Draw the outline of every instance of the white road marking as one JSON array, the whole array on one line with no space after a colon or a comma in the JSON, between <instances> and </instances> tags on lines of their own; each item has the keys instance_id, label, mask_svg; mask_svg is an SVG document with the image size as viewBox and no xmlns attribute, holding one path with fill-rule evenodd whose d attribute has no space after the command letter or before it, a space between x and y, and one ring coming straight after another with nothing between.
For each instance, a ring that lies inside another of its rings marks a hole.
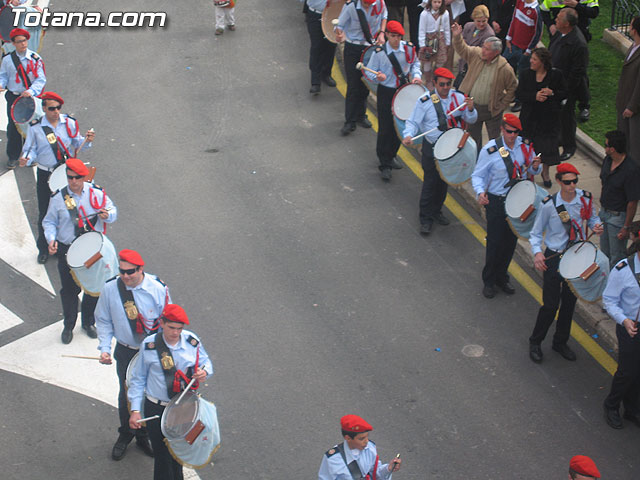
<instances>
[{"instance_id":1,"label":"white road marking","mask_svg":"<svg viewBox=\"0 0 640 480\"><path fill-rule=\"evenodd\" d=\"M0 333L11 328L15 326L23 323L23 321L11 311L4 306L5 305L0 304Z\"/></svg>"}]
</instances>

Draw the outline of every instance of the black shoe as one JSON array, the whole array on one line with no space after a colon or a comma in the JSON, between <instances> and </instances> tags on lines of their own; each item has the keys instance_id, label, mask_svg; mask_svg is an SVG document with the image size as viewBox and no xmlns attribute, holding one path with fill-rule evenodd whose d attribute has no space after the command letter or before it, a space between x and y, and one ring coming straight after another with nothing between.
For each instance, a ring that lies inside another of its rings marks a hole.
<instances>
[{"instance_id":1,"label":"black shoe","mask_svg":"<svg viewBox=\"0 0 640 480\"><path fill-rule=\"evenodd\" d=\"M321 90L321 86L318 84L312 84L309 93L315 96L320 94Z\"/></svg>"},{"instance_id":2,"label":"black shoe","mask_svg":"<svg viewBox=\"0 0 640 480\"><path fill-rule=\"evenodd\" d=\"M402 163L398 157L394 157L391 162L391 165L392 169L396 169L398 170L403 168L403 164Z\"/></svg>"},{"instance_id":3,"label":"black shoe","mask_svg":"<svg viewBox=\"0 0 640 480\"><path fill-rule=\"evenodd\" d=\"M586 122L589 120L590 116L590 110L586 108L584 109L582 109L579 114L579 121L582 123Z\"/></svg>"},{"instance_id":4,"label":"black shoe","mask_svg":"<svg viewBox=\"0 0 640 480\"><path fill-rule=\"evenodd\" d=\"M529 355L531 360L535 363L542 363L543 359L543 354L540 345L532 344L530 344L529 349Z\"/></svg>"},{"instance_id":5,"label":"black shoe","mask_svg":"<svg viewBox=\"0 0 640 480\"><path fill-rule=\"evenodd\" d=\"M85 331L88 337L93 339L97 338L97 334L96 327L93 325L89 325L91 326L84 326L82 327Z\"/></svg>"},{"instance_id":6,"label":"black shoe","mask_svg":"<svg viewBox=\"0 0 640 480\"><path fill-rule=\"evenodd\" d=\"M121 434L114 445L112 451L112 459L118 461L122 459L125 455L128 445L131 441L133 437Z\"/></svg>"},{"instance_id":7,"label":"black shoe","mask_svg":"<svg viewBox=\"0 0 640 480\"><path fill-rule=\"evenodd\" d=\"M336 83L334 79L329 75L326 76L322 78L322 79L325 84L330 87L336 87L337 84Z\"/></svg>"},{"instance_id":8,"label":"black shoe","mask_svg":"<svg viewBox=\"0 0 640 480\"><path fill-rule=\"evenodd\" d=\"M515 288L508 282L507 282L503 284L498 284L499 287L505 294L510 295L514 294L515 292Z\"/></svg>"},{"instance_id":9,"label":"black shoe","mask_svg":"<svg viewBox=\"0 0 640 480\"><path fill-rule=\"evenodd\" d=\"M381 170L381 177L383 181L388 182L391 180L392 176L392 171L390 168L386 168Z\"/></svg>"},{"instance_id":10,"label":"black shoe","mask_svg":"<svg viewBox=\"0 0 640 480\"><path fill-rule=\"evenodd\" d=\"M613 409L609 408L604 404L604 413L605 419L607 423L611 428L618 429L623 429L623 423L619 413L618 409Z\"/></svg>"},{"instance_id":11,"label":"black shoe","mask_svg":"<svg viewBox=\"0 0 640 480\"><path fill-rule=\"evenodd\" d=\"M148 436L143 436L145 437L140 436L142 437L136 437L136 445L147 455L153 458L154 457L154 453Z\"/></svg>"},{"instance_id":12,"label":"black shoe","mask_svg":"<svg viewBox=\"0 0 640 480\"><path fill-rule=\"evenodd\" d=\"M342 136L346 136L348 135L355 130L355 123L349 122L345 122L345 123L341 129L340 132Z\"/></svg>"},{"instance_id":13,"label":"black shoe","mask_svg":"<svg viewBox=\"0 0 640 480\"><path fill-rule=\"evenodd\" d=\"M425 221L426 222L421 224L420 231L421 234L427 235L431 232L433 225L434 220L432 219L428 219Z\"/></svg>"},{"instance_id":14,"label":"black shoe","mask_svg":"<svg viewBox=\"0 0 640 480\"><path fill-rule=\"evenodd\" d=\"M551 180L543 180L543 185L545 188L549 188L553 185L552 184Z\"/></svg>"},{"instance_id":15,"label":"black shoe","mask_svg":"<svg viewBox=\"0 0 640 480\"><path fill-rule=\"evenodd\" d=\"M437 215L436 213L435 219L438 224L441 225L445 226L450 224L450 222L448 218L441 212L440 211Z\"/></svg>"},{"instance_id":16,"label":"black shoe","mask_svg":"<svg viewBox=\"0 0 640 480\"><path fill-rule=\"evenodd\" d=\"M64 328L62 333L61 335L61 339L63 344L68 344L72 341L73 337L73 333L72 329Z\"/></svg>"},{"instance_id":17,"label":"black shoe","mask_svg":"<svg viewBox=\"0 0 640 480\"><path fill-rule=\"evenodd\" d=\"M48 253L40 253L37 258L37 262L40 264L45 264L47 261L49 257Z\"/></svg>"},{"instance_id":18,"label":"black shoe","mask_svg":"<svg viewBox=\"0 0 640 480\"><path fill-rule=\"evenodd\" d=\"M564 162L569 160L575 153L575 150L564 150L561 156L560 155L560 160Z\"/></svg>"},{"instance_id":19,"label":"black shoe","mask_svg":"<svg viewBox=\"0 0 640 480\"><path fill-rule=\"evenodd\" d=\"M552 349L557 352L564 358L569 361L576 361L576 355L567 344L563 344L561 345L552 345Z\"/></svg>"},{"instance_id":20,"label":"black shoe","mask_svg":"<svg viewBox=\"0 0 640 480\"><path fill-rule=\"evenodd\" d=\"M8 169L14 169L18 166L18 162L19 163L17 159L15 160L9 159L6 165Z\"/></svg>"},{"instance_id":21,"label":"black shoe","mask_svg":"<svg viewBox=\"0 0 640 480\"><path fill-rule=\"evenodd\" d=\"M368 118L366 116L356 121L357 124L363 128L372 128L372 125Z\"/></svg>"},{"instance_id":22,"label":"black shoe","mask_svg":"<svg viewBox=\"0 0 640 480\"><path fill-rule=\"evenodd\" d=\"M512 113L513 112L517 112L521 111L522 107L522 103L521 102L516 100L514 104L511 108Z\"/></svg>"},{"instance_id":23,"label":"black shoe","mask_svg":"<svg viewBox=\"0 0 640 480\"><path fill-rule=\"evenodd\" d=\"M484 296L489 299L494 298L497 292L496 291L495 287L490 285L484 285L482 292L483 296Z\"/></svg>"}]
</instances>

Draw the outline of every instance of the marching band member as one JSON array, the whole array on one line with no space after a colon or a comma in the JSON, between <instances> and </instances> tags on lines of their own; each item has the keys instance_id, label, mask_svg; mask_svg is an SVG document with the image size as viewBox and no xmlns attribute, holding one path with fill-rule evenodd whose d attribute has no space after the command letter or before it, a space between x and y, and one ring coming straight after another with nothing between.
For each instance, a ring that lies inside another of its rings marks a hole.
<instances>
[{"instance_id":1,"label":"marching band member","mask_svg":"<svg viewBox=\"0 0 640 480\"><path fill-rule=\"evenodd\" d=\"M150 334L158 330L159 325L158 320L165 306L170 303L169 288L156 276L144 272L144 261L137 251L126 249L119 251L119 267L120 275L106 282L98 300L94 314L99 341L100 364L112 364L111 345L114 336L117 341L114 353L120 388L118 399L118 408L120 420L119 437L112 450L112 458L117 461L124 457L128 445L135 435L137 445L149 456L153 456L146 428L142 428L132 431L129 426L129 413L126 390L126 374L129 364L138 351L141 341Z\"/></svg>"},{"instance_id":2,"label":"marching band member","mask_svg":"<svg viewBox=\"0 0 640 480\"><path fill-rule=\"evenodd\" d=\"M422 143L422 166L424 173L423 184L420 199L420 212L421 234L430 234L435 219L440 225L446 225L450 223L447 217L441 212L447 193L448 185L441 178L437 170L433 153L433 147L441 134L450 128L459 127L464 128L467 123L474 123L477 119L477 112L475 108L473 99L451 89L452 83L455 77L448 69L441 67L434 71L435 92L425 96L418 100L410 118L406 122L402 143L407 146L412 144L412 139L417 133L422 132L434 131L426 135ZM465 107L449 115L446 114L451 112L464 103L468 103Z\"/></svg>"},{"instance_id":3,"label":"marching band member","mask_svg":"<svg viewBox=\"0 0 640 480\"><path fill-rule=\"evenodd\" d=\"M395 130L392 108L392 101L395 93L399 87L409 82L420 84L421 80L420 64L413 44L405 42L401 39L405 33L403 26L398 21L389 21L386 27L387 41L385 45L377 47L369 62L367 67L378 72L377 76L368 71L364 72L372 81L378 83L377 96L377 106L379 126L377 138L376 151L380 164L381 178L388 182L392 176L391 171L394 165L394 159L400 146L400 141Z\"/></svg>"},{"instance_id":4,"label":"marching band member","mask_svg":"<svg viewBox=\"0 0 640 480\"><path fill-rule=\"evenodd\" d=\"M72 277L66 259L66 254L72 242L83 233L93 230L103 233L106 231L105 223L113 223L117 217L117 209L110 199L100 187L84 181L90 171L80 159L71 158L66 161L68 185L52 196L47 212L42 222L50 256L58 253L58 266L62 287L60 291L64 317L64 327L61 337L63 343L68 345L72 340L78 309L78 295L81 290ZM97 338L94 317L94 311L98 298L84 293L81 308L82 327L90 338Z\"/></svg>"},{"instance_id":5,"label":"marching band member","mask_svg":"<svg viewBox=\"0 0 640 480\"><path fill-rule=\"evenodd\" d=\"M631 243L629 250L631 254L626 260L621 260L611 271L603 295L603 303L608 313L616 322L616 336L618 340L618 367L613 378L610 392L604 402L605 419L610 427L617 429L623 428L622 420L620 416L619 409L621 403L625 406L624 418L640 426L640 337L638 333L640 305L640 221L634 221L629 228Z\"/></svg>"},{"instance_id":6,"label":"marching band member","mask_svg":"<svg viewBox=\"0 0 640 480\"><path fill-rule=\"evenodd\" d=\"M38 122L29 129L19 162L21 167L30 166L37 162L37 194L39 213L38 223L39 235L37 241L37 246L39 251L38 263L45 264L48 258L48 247L42 227L42 221L47 211L51 195L48 183L49 178L54 169L75 155L69 149L78 149L82 145L82 150L90 148L95 137L95 133L89 129L86 134L86 140L79 132L78 122L72 117L66 114L61 114L61 108L64 103L63 99L57 94L53 92L44 92L41 97L45 114Z\"/></svg>"},{"instance_id":7,"label":"marching band member","mask_svg":"<svg viewBox=\"0 0 640 480\"><path fill-rule=\"evenodd\" d=\"M379 459L375 444L369 440L369 433L374 428L360 417L355 415L346 415L341 418L341 425L344 441L327 451L322 460L318 475L318 480L338 480L356 478L371 478L383 480L391 480L393 472L400 470L401 460L398 456L388 464L383 464Z\"/></svg>"},{"instance_id":8,"label":"marching band member","mask_svg":"<svg viewBox=\"0 0 640 480\"><path fill-rule=\"evenodd\" d=\"M142 428L138 422L141 418L140 410L144 402L145 416L162 415L169 401L186 387L193 377L200 383L214 373L211 362L198 337L193 333L184 329L185 325L189 325L189 320L183 308L174 304L169 304L164 309L160 317L161 331L144 339L141 345L140 359L135 368L131 379L128 394L132 412L129 421L129 427L135 430ZM147 428L154 452L154 480L182 480L182 466L172 457L165 444L160 419L147 421Z\"/></svg>"},{"instance_id":9,"label":"marching band member","mask_svg":"<svg viewBox=\"0 0 640 480\"><path fill-rule=\"evenodd\" d=\"M529 239L534 257L534 265L536 269L543 272L543 304L539 310L535 326L529 340L530 345L529 354L532 361L540 364L543 359L541 345L560 307L555 333L553 339L552 349L569 361L576 361L576 355L567 344L570 336L571 323L576 301L576 297L571 291L567 282L559 275L560 254L573 242L587 239L581 225L584 221L598 236L604 231L599 218L594 212L591 193L576 188L579 173L575 166L568 163L562 163L557 166L556 181L560 187L560 191L545 198L537 214ZM546 249L543 254L541 247L543 235Z\"/></svg>"},{"instance_id":10,"label":"marching band member","mask_svg":"<svg viewBox=\"0 0 640 480\"><path fill-rule=\"evenodd\" d=\"M331 76L331 72L335 54L336 44L326 39L322 27L322 13L327 4L327 0L305 0L304 6L303 10L310 40L309 68L311 72L311 84L310 93L317 96L321 90L321 81L330 87L335 87L336 83Z\"/></svg>"},{"instance_id":11,"label":"marching band member","mask_svg":"<svg viewBox=\"0 0 640 480\"><path fill-rule=\"evenodd\" d=\"M485 207L487 222L486 255L485 265L482 272L483 294L486 298L493 298L496 294L496 285L508 294L512 294L516 291L509 282L508 268L514 253L517 242L517 238L507 222L504 204L509 188L520 178L531 178L541 172L540 158L536 157L532 145L526 144L519 135L522 129L519 118L512 114L504 114L501 123L501 136L489 141L481 150L471 180L479 204Z\"/></svg>"},{"instance_id":12,"label":"marching band member","mask_svg":"<svg viewBox=\"0 0 640 480\"><path fill-rule=\"evenodd\" d=\"M356 123L365 128L371 128L371 123L366 116L366 102L369 92L366 86L362 81L362 73L355 67L360 61L362 53L368 45L382 45L385 41L384 33L387 21L387 9L383 0L348 0L344 6L338 18L338 24L335 28L336 38L340 43L346 40L344 48L344 64L347 80L347 90L345 102L345 122L341 130L343 136L348 135L356 129Z\"/></svg>"},{"instance_id":13,"label":"marching band member","mask_svg":"<svg viewBox=\"0 0 640 480\"><path fill-rule=\"evenodd\" d=\"M29 32L20 28L14 28L10 33L11 42L15 47L15 51L5 56L0 65L0 89L6 89L5 97L7 104L7 115L8 119L7 132L7 147L6 151L8 158L7 168L12 169L17 166L22 144L22 138L16 127L11 115L11 111L13 104L18 97L37 96L42 92L46 82L44 64L40 56L28 48Z\"/></svg>"}]
</instances>

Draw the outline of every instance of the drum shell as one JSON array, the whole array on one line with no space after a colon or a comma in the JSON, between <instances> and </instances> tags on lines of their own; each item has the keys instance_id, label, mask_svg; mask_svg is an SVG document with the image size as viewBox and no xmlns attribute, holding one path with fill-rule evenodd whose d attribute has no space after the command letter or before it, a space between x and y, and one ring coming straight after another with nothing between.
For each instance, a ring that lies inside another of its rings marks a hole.
<instances>
[{"instance_id":1,"label":"drum shell","mask_svg":"<svg viewBox=\"0 0 640 480\"><path fill-rule=\"evenodd\" d=\"M598 270L594 273L586 280L579 277L567 281L573 293L579 298L589 303L594 303L599 301L606 286L609 273L609 259L599 248L596 253L595 263L599 266Z\"/></svg>"},{"instance_id":2,"label":"drum shell","mask_svg":"<svg viewBox=\"0 0 640 480\"><path fill-rule=\"evenodd\" d=\"M333 20L338 18L347 0L330 0L328 4L323 11L321 19L322 29L326 39L333 43L337 43L336 35L334 29Z\"/></svg>"},{"instance_id":3,"label":"drum shell","mask_svg":"<svg viewBox=\"0 0 640 480\"><path fill-rule=\"evenodd\" d=\"M99 296L105 282L116 275L118 266L118 261L116 251L114 245L106 236L99 232L89 232L76 238L72 243L67 253L67 262L72 276L77 285L80 286L85 293L92 296ZM98 252L102 255L95 263L87 268L84 264L84 259L91 257Z\"/></svg>"},{"instance_id":4,"label":"drum shell","mask_svg":"<svg viewBox=\"0 0 640 480\"><path fill-rule=\"evenodd\" d=\"M462 148L458 148L459 141L465 133L461 128L452 128L440 135L433 148L436 167L443 181L452 186L461 185L470 179L476 164L477 154L477 147L475 141L469 136ZM440 152L446 152L444 155Z\"/></svg>"},{"instance_id":5,"label":"drum shell","mask_svg":"<svg viewBox=\"0 0 640 480\"><path fill-rule=\"evenodd\" d=\"M20 97L15 100L11 108L11 115L17 129L25 139L27 135L32 122L36 122L44 116L44 112L42 104L42 100L37 97ZM20 117L18 122L14 116L14 111L16 116Z\"/></svg>"},{"instance_id":6,"label":"drum shell","mask_svg":"<svg viewBox=\"0 0 640 480\"><path fill-rule=\"evenodd\" d=\"M520 220L520 216L516 217L507 215L507 220L513 232L519 237L528 240L543 199L550 195L547 191L533 182L531 182L535 187L535 194L532 202L530 203L535 207L533 211L524 222ZM513 186L507 195L505 202L509 202L509 195L513 189ZM530 180L523 180L528 182Z\"/></svg>"}]
</instances>

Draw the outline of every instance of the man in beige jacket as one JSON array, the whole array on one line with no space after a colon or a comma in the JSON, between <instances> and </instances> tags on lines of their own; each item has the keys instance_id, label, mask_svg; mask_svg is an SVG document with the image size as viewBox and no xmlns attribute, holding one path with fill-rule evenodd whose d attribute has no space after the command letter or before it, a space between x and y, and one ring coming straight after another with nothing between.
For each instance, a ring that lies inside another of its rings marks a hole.
<instances>
[{"instance_id":1,"label":"man in beige jacket","mask_svg":"<svg viewBox=\"0 0 640 480\"><path fill-rule=\"evenodd\" d=\"M496 37L488 37L481 47L469 47L462 37L462 27L456 23L451 26L453 37L453 43L455 50L461 58L468 63L468 71L458 90L473 98L478 114L478 120L467 127L480 151L484 143L482 139L482 125L486 124L489 140L500 136L500 126L503 112L513 100L517 86L517 80L513 70L504 57L500 55L502 48L502 41Z\"/></svg>"}]
</instances>

